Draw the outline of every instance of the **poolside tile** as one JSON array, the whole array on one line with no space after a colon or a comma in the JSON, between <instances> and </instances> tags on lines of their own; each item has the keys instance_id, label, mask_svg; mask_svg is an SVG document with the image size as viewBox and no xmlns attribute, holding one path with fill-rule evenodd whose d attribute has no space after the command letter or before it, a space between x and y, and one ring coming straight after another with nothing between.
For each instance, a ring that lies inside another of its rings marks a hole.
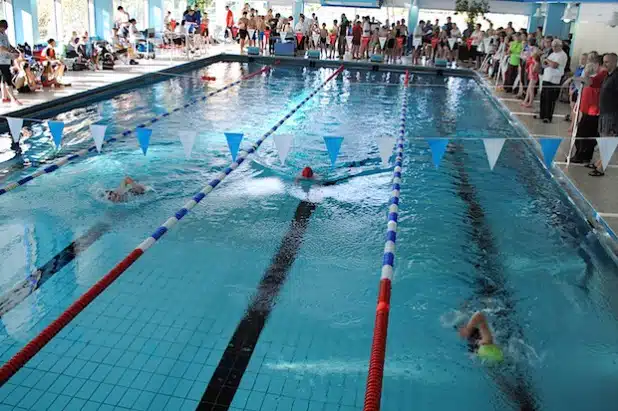
<instances>
[{"instance_id":1,"label":"poolside tile","mask_svg":"<svg viewBox=\"0 0 618 411\"><path fill-rule=\"evenodd\" d=\"M196 409L199 404L199 402L197 401L186 399L185 399L182 404L180 411L192 411L196 410Z\"/></svg>"},{"instance_id":2,"label":"poolside tile","mask_svg":"<svg viewBox=\"0 0 618 411\"><path fill-rule=\"evenodd\" d=\"M234 397L231 405L238 408L243 409L244 409L248 400L249 396L251 393L251 391L240 389L238 389Z\"/></svg>"},{"instance_id":3,"label":"poolside tile","mask_svg":"<svg viewBox=\"0 0 618 411\"><path fill-rule=\"evenodd\" d=\"M153 400L148 409L151 411L156 411L165 410L168 402L172 397L161 394L156 394Z\"/></svg>"},{"instance_id":4,"label":"poolside tile","mask_svg":"<svg viewBox=\"0 0 618 411\"><path fill-rule=\"evenodd\" d=\"M94 401L102 403L107 397L113 389L114 387L113 385L105 383L101 383L94 391L91 396L90 398L93 402Z\"/></svg>"},{"instance_id":5,"label":"poolside tile","mask_svg":"<svg viewBox=\"0 0 618 411\"><path fill-rule=\"evenodd\" d=\"M131 369L123 369L125 370L121 377L120 377L116 383L118 385L126 387L130 387L135 379L138 375L139 371Z\"/></svg>"},{"instance_id":6,"label":"poolside tile","mask_svg":"<svg viewBox=\"0 0 618 411\"><path fill-rule=\"evenodd\" d=\"M203 382L199 381L194 381L186 397L187 398L193 400L200 400L204 392L206 387Z\"/></svg>"},{"instance_id":7,"label":"poolside tile","mask_svg":"<svg viewBox=\"0 0 618 411\"><path fill-rule=\"evenodd\" d=\"M150 409L149 407L155 396L155 394L150 392L144 391L142 391L137 399L133 405L134 410L144 411Z\"/></svg>"},{"instance_id":8,"label":"poolside tile","mask_svg":"<svg viewBox=\"0 0 618 411\"><path fill-rule=\"evenodd\" d=\"M78 411L82 410L82 409L86 403L86 401L82 399L76 398L72 398L65 408L64 411Z\"/></svg>"},{"instance_id":9,"label":"poolside tile","mask_svg":"<svg viewBox=\"0 0 618 411\"><path fill-rule=\"evenodd\" d=\"M103 382L108 374L113 370L112 366L105 364L99 364L95 369L91 376L90 377L91 380L96 381Z\"/></svg>"},{"instance_id":10,"label":"poolside tile","mask_svg":"<svg viewBox=\"0 0 618 411\"><path fill-rule=\"evenodd\" d=\"M64 410L67 405L71 401L72 397L64 395L59 395L55 400L49 407L48 409L51 410Z\"/></svg>"},{"instance_id":11,"label":"poolside tile","mask_svg":"<svg viewBox=\"0 0 618 411\"><path fill-rule=\"evenodd\" d=\"M27 409L31 408L40 398L45 392L41 390L35 389L31 389L27 394L23 396L19 402L19 406L24 408Z\"/></svg>"},{"instance_id":12,"label":"poolside tile","mask_svg":"<svg viewBox=\"0 0 618 411\"><path fill-rule=\"evenodd\" d=\"M67 386L64 388L63 393L64 394L71 396L75 396L76 394L81 388L86 381L85 379L80 379L82 378L74 377L76 378L71 378L71 379Z\"/></svg>"},{"instance_id":13,"label":"poolside tile","mask_svg":"<svg viewBox=\"0 0 618 411\"><path fill-rule=\"evenodd\" d=\"M140 390L144 390L146 387L150 379L154 374L142 371L140 371L136 378L134 380L131 385L131 388L139 389Z\"/></svg>"},{"instance_id":14,"label":"poolside tile","mask_svg":"<svg viewBox=\"0 0 618 411\"><path fill-rule=\"evenodd\" d=\"M167 395L173 395L174 392L176 387L180 381L180 378L172 377L167 377L164 381L159 390L159 393Z\"/></svg>"},{"instance_id":15,"label":"poolside tile","mask_svg":"<svg viewBox=\"0 0 618 411\"><path fill-rule=\"evenodd\" d=\"M42 372L42 371L34 369L30 369L31 371L30 375L25 379L21 382L21 385L28 387L35 387L43 376L46 374Z\"/></svg>"},{"instance_id":16,"label":"poolside tile","mask_svg":"<svg viewBox=\"0 0 618 411\"><path fill-rule=\"evenodd\" d=\"M25 387L19 386L13 386L7 390L7 394L3 400L2 398L3 403L14 406L18 404L22 398L30 392L30 389ZM10 384L5 384L8 385Z\"/></svg>"},{"instance_id":17,"label":"poolside tile","mask_svg":"<svg viewBox=\"0 0 618 411\"><path fill-rule=\"evenodd\" d=\"M307 411L309 406L309 401L300 399L295 399L293 403L293 408L292 406L291 411Z\"/></svg>"},{"instance_id":18,"label":"poolside tile","mask_svg":"<svg viewBox=\"0 0 618 411\"><path fill-rule=\"evenodd\" d=\"M279 398L279 403L276 409L278 411L288 411L292 410L294 401L293 398L282 396L280 397Z\"/></svg>"},{"instance_id":19,"label":"poolside tile","mask_svg":"<svg viewBox=\"0 0 618 411\"><path fill-rule=\"evenodd\" d=\"M48 372L43 375L36 385L37 388L44 390L48 390L57 380L59 376L59 374Z\"/></svg>"},{"instance_id":20,"label":"poolside tile","mask_svg":"<svg viewBox=\"0 0 618 411\"><path fill-rule=\"evenodd\" d=\"M193 381L192 380L184 379L180 379L174 390L173 394L172 395L177 397L186 398L188 395L190 390L193 383Z\"/></svg>"},{"instance_id":21,"label":"poolside tile","mask_svg":"<svg viewBox=\"0 0 618 411\"><path fill-rule=\"evenodd\" d=\"M282 397L273 395L271 394L266 394L260 407L260 409L267 410L276 410L278 407L279 402Z\"/></svg>"},{"instance_id":22,"label":"poolside tile","mask_svg":"<svg viewBox=\"0 0 618 411\"><path fill-rule=\"evenodd\" d=\"M141 391L135 389L129 388L131 389L127 389L123 396L117 404L119 407L130 408L132 407L139 397L141 393Z\"/></svg>"},{"instance_id":23,"label":"poolside tile","mask_svg":"<svg viewBox=\"0 0 618 411\"><path fill-rule=\"evenodd\" d=\"M58 375L55 380L49 388L49 391L53 393L62 394L67 386L71 382L72 378L68 376L62 375Z\"/></svg>"},{"instance_id":24,"label":"poolside tile","mask_svg":"<svg viewBox=\"0 0 618 411\"><path fill-rule=\"evenodd\" d=\"M158 392L165 381L166 377L162 375L158 374L153 374L149 380L145 388L145 390L153 392Z\"/></svg>"},{"instance_id":25,"label":"poolside tile","mask_svg":"<svg viewBox=\"0 0 618 411\"><path fill-rule=\"evenodd\" d=\"M99 383L94 381L87 380L84 383L77 393L76 392L75 397L80 398L87 400L89 400L92 395L95 391L99 385Z\"/></svg>"},{"instance_id":26,"label":"poolside tile","mask_svg":"<svg viewBox=\"0 0 618 411\"><path fill-rule=\"evenodd\" d=\"M257 392L251 392L247 400L247 404L245 406L245 410L259 411L261 408L262 403L265 397L265 394Z\"/></svg>"},{"instance_id":27,"label":"poolside tile","mask_svg":"<svg viewBox=\"0 0 618 411\"><path fill-rule=\"evenodd\" d=\"M39 411L46 411L50 409L50 404L51 404L55 401L58 396L59 395L47 392L40 396L38 400L31 408L31 410Z\"/></svg>"},{"instance_id":28,"label":"poolside tile","mask_svg":"<svg viewBox=\"0 0 618 411\"><path fill-rule=\"evenodd\" d=\"M170 397L166 405L165 409L168 410L179 410L183 407L183 403L186 401L184 399L176 397Z\"/></svg>"},{"instance_id":29,"label":"poolside tile","mask_svg":"<svg viewBox=\"0 0 618 411\"><path fill-rule=\"evenodd\" d=\"M118 386L114 386L111 391L108 395L103 402L103 403L113 405L117 405L123 397L127 391L127 388L125 387Z\"/></svg>"}]
</instances>

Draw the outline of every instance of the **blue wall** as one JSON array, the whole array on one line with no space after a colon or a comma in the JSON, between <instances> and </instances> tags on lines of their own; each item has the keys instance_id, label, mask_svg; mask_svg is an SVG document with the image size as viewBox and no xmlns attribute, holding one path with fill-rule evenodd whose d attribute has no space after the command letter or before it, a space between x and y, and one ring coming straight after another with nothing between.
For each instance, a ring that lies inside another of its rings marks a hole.
<instances>
[{"instance_id":1,"label":"blue wall","mask_svg":"<svg viewBox=\"0 0 618 411\"><path fill-rule=\"evenodd\" d=\"M14 23L15 27L16 43L21 44L27 41L31 46L34 42L35 38L34 36L35 32L35 27L37 24L36 14L33 14L31 1L27 0L19 0L13 2Z\"/></svg>"},{"instance_id":2,"label":"blue wall","mask_svg":"<svg viewBox=\"0 0 618 411\"><path fill-rule=\"evenodd\" d=\"M149 28L155 28L156 31L162 31L163 27L164 7L163 0L149 0Z\"/></svg>"},{"instance_id":3,"label":"blue wall","mask_svg":"<svg viewBox=\"0 0 618 411\"><path fill-rule=\"evenodd\" d=\"M550 35L556 37L561 38L563 33L565 24L562 19L566 5L563 3L550 3L548 5L543 32L546 35Z\"/></svg>"}]
</instances>

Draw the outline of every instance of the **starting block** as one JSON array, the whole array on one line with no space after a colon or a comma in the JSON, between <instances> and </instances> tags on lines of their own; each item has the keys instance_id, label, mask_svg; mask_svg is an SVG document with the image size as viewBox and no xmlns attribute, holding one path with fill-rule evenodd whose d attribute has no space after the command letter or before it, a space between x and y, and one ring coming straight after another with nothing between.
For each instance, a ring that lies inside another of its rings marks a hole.
<instances>
[{"instance_id":1,"label":"starting block","mask_svg":"<svg viewBox=\"0 0 618 411\"><path fill-rule=\"evenodd\" d=\"M434 64L436 68L437 67L447 67L448 61L444 59L436 59Z\"/></svg>"},{"instance_id":2,"label":"starting block","mask_svg":"<svg viewBox=\"0 0 618 411\"><path fill-rule=\"evenodd\" d=\"M320 51L318 50L308 50L307 53L307 57L310 59L320 59Z\"/></svg>"},{"instance_id":3,"label":"starting block","mask_svg":"<svg viewBox=\"0 0 618 411\"><path fill-rule=\"evenodd\" d=\"M247 54L250 55L255 56L260 54L260 50L258 47L254 47L252 46L247 48Z\"/></svg>"},{"instance_id":4,"label":"starting block","mask_svg":"<svg viewBox=\"0 0 618 411\"><path fill-rule=\"evenodd\" d=\"M371 54L370 61L373 63L382 63L384 60L382 55L378 54L373 54L372 56Z\"/></svg>"}]
</instances>

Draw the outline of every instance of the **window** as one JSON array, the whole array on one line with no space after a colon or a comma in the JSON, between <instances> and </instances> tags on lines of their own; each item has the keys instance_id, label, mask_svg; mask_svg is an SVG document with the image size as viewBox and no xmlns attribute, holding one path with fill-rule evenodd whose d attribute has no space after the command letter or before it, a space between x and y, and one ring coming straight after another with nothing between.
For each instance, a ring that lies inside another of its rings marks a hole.
<instances>
[{"instance_id":1,"label":"window","mask_svg":"<svg viewBox=\"0 0 618 411\"><path fill-rule=\"evenodd\" d=\"M63 40L66 41L70 40L73 31L77 32L78 36L82 36L84 32L89 31L89 22L88 18L89 14L88 7L88 0L62 0L62 25L60 26L63 31L59 37ZM94 35L94 33L89 33L90 35Z\"/></svg>"},{"instance_id":2,"label":"window","mask_svg":"<svg viewBox=\"0 0 618 411\"><path fill-rule=\"evenodd\" d=\"M187 5L187 0L164 0L164 4L163 17L167 14L168 11L171 11L171 15L174 20L178 21L182 20L183 13L186 9Z\"/></svg>"},{"instance_id":3,"label":"window","mask_svg":"<svg viewBox=\"0 0 618 411\"><path fill-rule=\"evenodd\" d=\"M37 0L38 27L39 29L39 38L40 42L46 42L50 38L57 38L54 0Z\"/></svg>"},{"instance_id":4,"label":"window","mask_svg":"<svg viewBox=\"0 0 618 411\"><path fill-rule=\"evenodd\" d=\"M116 11L119 6L122 6L126 12L128 12L130 18L136 19L138 28L143 29L147 28L148 26L147 6L148 0L113 0L113 6L114 16L116 16Z\"/></svg>"}]
</instances>

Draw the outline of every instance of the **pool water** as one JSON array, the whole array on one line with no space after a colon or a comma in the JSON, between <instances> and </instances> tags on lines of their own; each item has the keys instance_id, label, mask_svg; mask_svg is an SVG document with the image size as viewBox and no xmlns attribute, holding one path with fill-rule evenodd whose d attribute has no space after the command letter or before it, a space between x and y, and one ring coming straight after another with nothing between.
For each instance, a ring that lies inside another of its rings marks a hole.
<instances>
[{"instance_id":1,"label":"pool water","mask_svg":"<svg viewBox=\"0 0 618 411\"><path fill-rule=\"evenodd\" d=\"M281 166L271 139L229 177L77 317L0 390L0 403L7 409L75 409L194 410L212 384L225 352L265 274L279 270L277 257L292 241L297 247L279 293L229 406L211 409L256 410L362 410L383 246L392 169L381 164L375 139L398 132L402 93L409 93L396 260L382 402L383 410L521 409L566 410L611 410L618 398L611 384L617 365L616 268L588 228L522 140L507 141L494 172L490 171L479 137L516 137L516 131L472 78L413 75L410 88L403 92L403 74L345 70L283 124L277 133L294 135L294 143L286 164ZM244 147L257 140L332 73L331 69L303 69L277 66L267 75L259 76L155 123L148 155L144 156L132 136L104 147L104 153L79 160L0 197L0 296L5 294L37 268L48 267L42 287L2 316L0 359L5 362L231 162L224 135L226 131L245 133ZM111 136L237 78L262 66L219 62L215 65L58 116L67 123L63 154L90 145L88 127L93 121L109 124ZM454 328L477 308L485 310L509 362L491 368L470 356ZM0 168L6 184L30 172L53 155L50 139L35 125L19 157L6 148ZM125 204L111 204L102 198L103 190L115 187L126 174L151 187L148 193ZM308 164L325 180L357 175L334 186L312 188L308 193L294 183L294 176ZM448 137L454 139L437 170L433 165L425 137ZM325 134L345 137L337 166L331 169L323 141ZM199 132L191 160L186 160L178 138L185 129ZM79 238L74 259L62 266L54 259ZM207 72L217 77L217 84L205 86L199 77ZM306 228L299 231L298 212L306 218Z\"/></svg>"}]
</instances>

